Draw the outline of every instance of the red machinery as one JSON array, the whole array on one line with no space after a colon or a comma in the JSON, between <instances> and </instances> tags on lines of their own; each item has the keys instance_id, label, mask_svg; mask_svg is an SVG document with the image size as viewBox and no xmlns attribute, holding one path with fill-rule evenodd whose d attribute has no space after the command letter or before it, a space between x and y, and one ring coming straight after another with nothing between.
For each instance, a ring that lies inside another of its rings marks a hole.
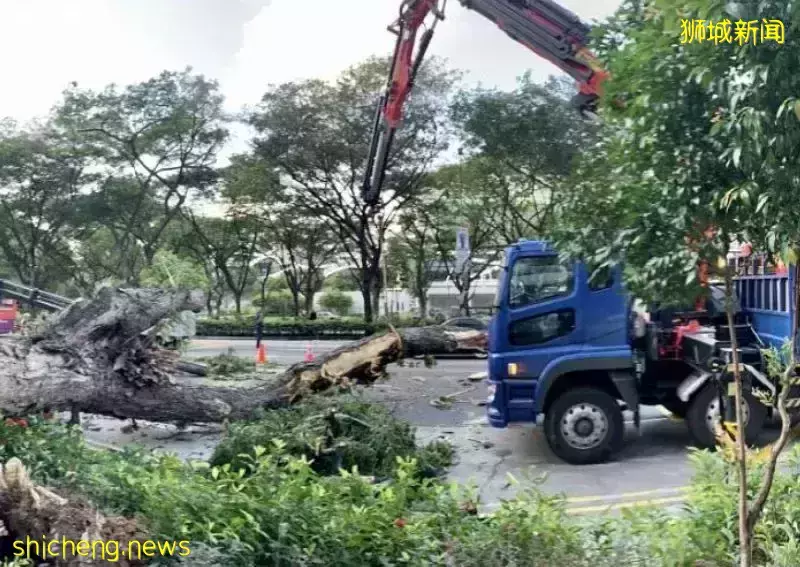
<instances>
[{"instance_id":1,"label":"red machinery","mask_svg":"<svg viewBox=\"0 0 800 567\"><path fill-rule=\"evenodd\" d=\"M13 332L18 315L18 309L17 302L11 299L0 300L0 334L8 334Z\"/></svg>"},{"instance_id":2,"label":"red machinery","mask_svg":"<svg viewBox=\"0 0 800 567\"><path fill-rule=\"evenodd\" d=\"M596 58L586 47L590 28L574 14L550 0L459 0L461 4L491 20L512 38L563 70L577 81L579 92L572 101L583 115L594 114L603 84L608 75ZM373 128L373 136L363 186L363 197L366 203L373 204L377 202L384 179L387 160L396 131L402 119L404 105L411 91L416 76L439 20L443 20L446 0L402 0L398 19L388 29L398 36L386 90L379 102ZM424 31L418 39L418 31L424 27Z\"/></svg>"}]
</instances>

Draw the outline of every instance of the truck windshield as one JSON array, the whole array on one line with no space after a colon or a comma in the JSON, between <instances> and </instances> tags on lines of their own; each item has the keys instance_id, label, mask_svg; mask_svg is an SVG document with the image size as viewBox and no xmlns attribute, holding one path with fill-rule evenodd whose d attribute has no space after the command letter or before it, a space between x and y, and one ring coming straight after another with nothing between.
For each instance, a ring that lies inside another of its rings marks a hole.
<instances>
[{"instance_id":1,"label":"truck windshield","mask_svg":"<svg viewBox=\"0 0 800 567\"><path fill-rule=\"evenodd\" d=\"M510 307L515 308L570 294L573 289L573 271L571 265L565 265L556 255L550 256L524 257L519 259L514 263L509 280L509 301Z\"/></svg>"}]
</instances>

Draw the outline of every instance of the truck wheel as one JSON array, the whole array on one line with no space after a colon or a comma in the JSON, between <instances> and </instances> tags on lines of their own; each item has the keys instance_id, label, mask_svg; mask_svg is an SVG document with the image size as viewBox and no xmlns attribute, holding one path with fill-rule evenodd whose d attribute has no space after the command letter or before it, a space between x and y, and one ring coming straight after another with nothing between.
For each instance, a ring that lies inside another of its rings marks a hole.
<instances>
[{"instance_id":1,"label":"truck wheel","mask_svg":"<svg viewBox=\"0 0 800 567\"><path fill-rule=\"evenodd\" d=\"M687 415L687 422L690 434L695 442L700 448L713 449L716 445L714 430L715 424L719 422L720 411L718 393L714 384L708 382L691 401ZM767 408L749 392L743 392L743 405L744 413L743 417L745 424L745 439L748 444L754 443L764 427L767 415Z\"/></svg>"},{"instance_id":2,"label":"truck wheel","mask_svg":"<svg viewBox=\"0 0 800 567\"><path fill-rule=\"evenodd\" d=\"M590 464L606 461L621 448L624 435L624 427L622 411L618 403L612 396L600 389L585 387L567 391L555 400L547 411L545 419L545 434L551 450L561 459L571 464Z\"/></svg>"}]
</instances>

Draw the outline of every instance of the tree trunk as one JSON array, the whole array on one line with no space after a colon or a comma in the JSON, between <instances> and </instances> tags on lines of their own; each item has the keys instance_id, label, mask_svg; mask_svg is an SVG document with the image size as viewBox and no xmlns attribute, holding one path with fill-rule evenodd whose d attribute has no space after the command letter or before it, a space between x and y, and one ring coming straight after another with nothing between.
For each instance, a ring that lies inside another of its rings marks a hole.
<instances>
[{"instance_id":1,"label":"tree trunk","mask_svg":"<svg viewBox=\"0 0 800 567\"><path fill-rule=\"evenodd\" d=\"M364 312L364 321L367 323L372 323L374 318L372 294L372 287L368 277L364 277L362 283L361 290Z\"/></svg>"},{"instance_id":2,"label":"tree trunk","mask_svg":"<svg viewBox=\"0 0 800 567\"><path fill-rule=\"evenodd\" d=\"M731 343L733 374L734 374L736 430L736 455L739 487L738 506L738 513L740 560L740 567L750 567L752 563L752 543L751 534L748 524L748 499L747 476L746 442L742 407L743 399L743 386L741 373L739 368L738 345L735 331L733 307L733 284L731 270L726 268L725 275L725 308Z\"/></svg>"},{"instance_id":3,"label":"tree trunk","mask_svg":"<svg viewBox=\"0 0 800 567\"><path fill-rule=\"evenodd\" d=\"M291 291L293 303L293 313L295 317L300 317L300 295L299 291L295 288L291 288Z\"/></svg>"},{"instance_id":4,"label":"tree trunk","mask_svg":"<svg viewBox=\"0 0 800 567\"><path fill-rule=\"evenodd\" d=\"M311 313L314 309L314 305L315 291L309 287L304 294L304 300L306 313Z\"/></svg>"},{"instance_id":5,"label":"tree trunk","mask_svg":"<svg viewBox=\"0 0 800 567\"><path fill-rule=\"evenodd\" d=\"M319 356L314 362L295 364L282 374L254 388L178 384L172 377L178 354L156 348L146 332L157 322L181 310L201 311L204 301L202 296L185 291L166 291L151 289L119 289L103 288L93 300L76 303L63 312L37 336L0 339L0 410L6 415L19 416L43 410L62 411L75 410L85 413L180 424L213 422L254 417L262 408L272 408L292 403L314 392L355 382L368 384L385 374L385 366L406 356L455 352L459 348L476 346L485 348L486 338L482 332L436 327L414 328L374 335Z\"/></svg>"},{"instance_id":6,"label":"tree trunk","mask_svg":"<svg viewBox=\"0 0 800 567\"><path fill-rule=\"evenodd\" d=\"M242 293L240 292L233 292L234 294L235 307L236 311L237 314L241 314L241 301Z\"/></svg>"},{"instance_id":7,"label":"tree trunk","mask_svg":"<svg viewBox=\"0 0 800 567\"><path fill-rule=\"evenodd\" d=\"M210 292L209 292L206 298L205 305L206 303L206 311L209 317L213 317L214 313L213 308L212 296Z\"/></svg>"},{"instance_id":8,"label":"tree trunk","mask_svg":"<svg viewBox=\"0 0 800 567\"><path fill-rule=\"evenodd\" d=\"M108 517L96 511L85 499L72 495L67 499L33 483L21 461L15 457L0 466L0 534L9 540L21 542L23 546L28 545L28 538L39 545L30 544L30 548L23 547L23 553L30 552L32 557L46 555L49 564L58 567L71 567L79 563L83 566L105 566L115 564L137 567L146 565L150 560L145 556L138 558L139 551L135 545L127 558L123 553L130 541L137 540L142 543L149 538L146 531L139 526L135 520L122 517ZM93 547L96 552L95 558L83 549L87 556L80 557L71 544L65 544L62 550L58 546L65 540L77 544L80 540L114 542L119 543L119 549L106 545L101 549Z\"/></svg>"},{"instance_id":9,"label":"tree trunk","mask_svg":"<svg viewBox=\"0 0 800 567\"><path fill-rule=\"evenodd\" d=\"M418 290L417 299L419 304L419 308L420 316L423 321L427 319L427 299L426 290Z\"/></svg>"}]
</instances>

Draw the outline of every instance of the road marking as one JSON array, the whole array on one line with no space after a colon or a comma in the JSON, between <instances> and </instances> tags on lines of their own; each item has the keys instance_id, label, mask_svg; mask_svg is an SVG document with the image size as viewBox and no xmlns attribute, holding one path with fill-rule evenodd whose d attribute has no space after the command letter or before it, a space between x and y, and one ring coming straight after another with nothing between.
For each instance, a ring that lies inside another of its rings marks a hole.
<instances>
[{"instance_id":1,"label":"road marking","mask_svg":"<svg viewBox=\"0 0 800 567\"><path fill-rule=\"evenodd\" d=\"M678 492L685 492L689 490L689 486L680 486L678 487L655 489L633 492L613 494L603 495L598 495L579 497L570 497L565 500L569 503L579 503L617 500L621 500L646 496L652 496L658 494L670 494Z\"/></svg>"},{"instance_id":2,"label":"road marking","mask_svg":"<svg viewBox=\"0 0 800 567\"><path fill-rule=\"evenodd\" d=\"M673 496L663 498L619 503L604 505L582 507L568 508L567 513L572 515L601 512L636 507L641 507L656 506L666 504L676 504L685 501L686 496Z\"/></svg>"}]
</instances>

